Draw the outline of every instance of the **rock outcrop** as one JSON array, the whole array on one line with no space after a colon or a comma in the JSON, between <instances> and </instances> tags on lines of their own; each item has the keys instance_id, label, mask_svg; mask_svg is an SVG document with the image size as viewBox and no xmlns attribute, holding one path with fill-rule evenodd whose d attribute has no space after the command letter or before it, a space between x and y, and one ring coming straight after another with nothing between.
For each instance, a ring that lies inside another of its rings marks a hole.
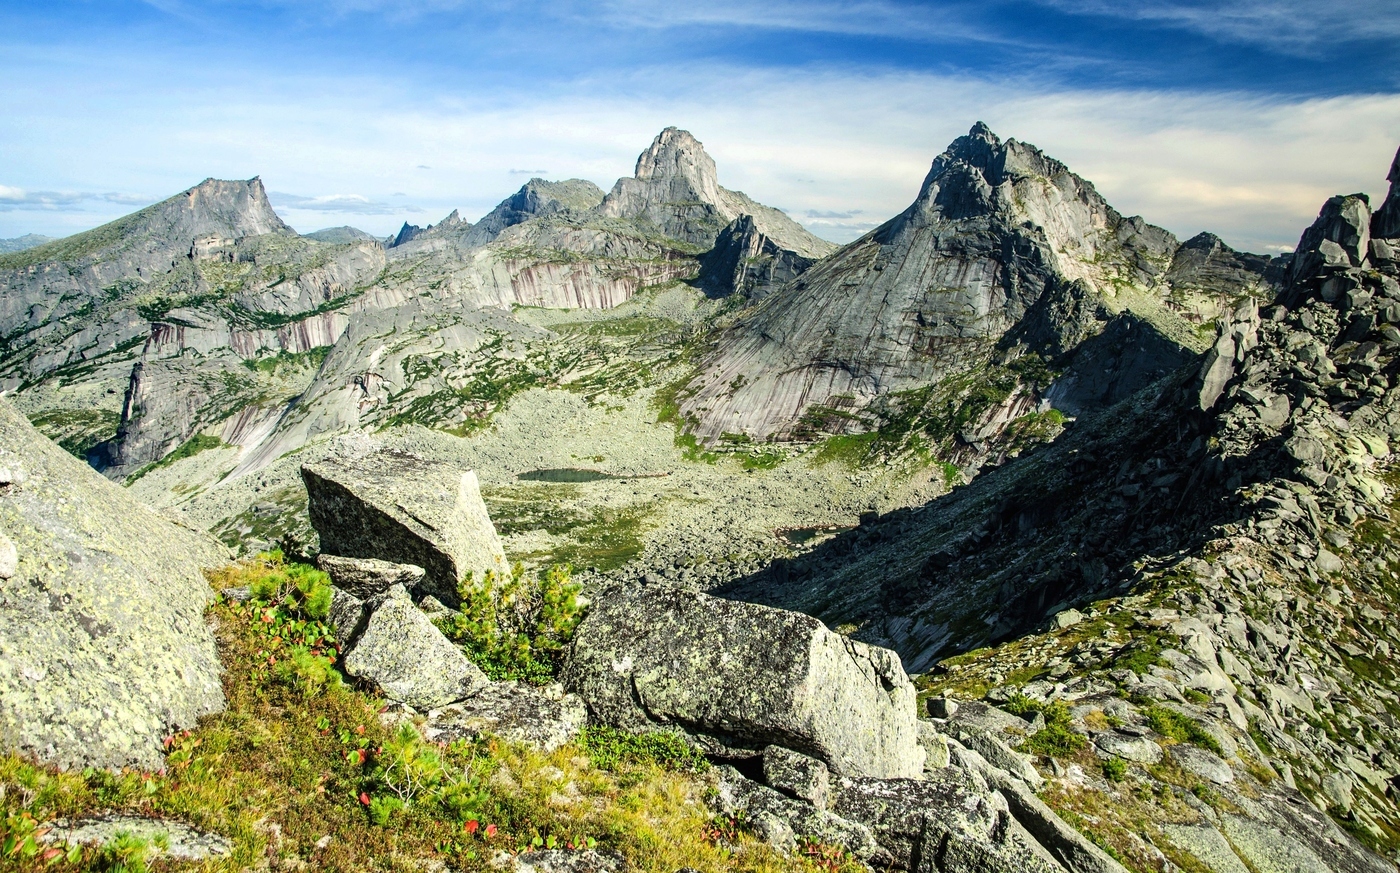
<instances>
[{"instance_id":1,"label":"rock outcrop","mask_svg":"<svg viewBox=\"0 0 1400 873\"><path fill-rule=\"evenodd\" d=\"M634 177L619 179L597 208L602 216L637 219L664 236L690 243L702 251L710 248L721 231L741 215L750 215L758 229L780 246L806 258L819 258L835 247L814 236L781 211L756 203L742 193L720 187L715 162L690 132L669 126L656 137L651 146L638 157Z\"/></svg>"},{"instance_id":2,"label":"rock outcrop","mask_svg":"<svg viewBox=\"0 0 1400 873\"><path fill-rule=\"evenodd\" d=\"M698 281L707 294L721 297L736 293L752 300L760 299L774 289L802 274L817 261L813 258L804 256L776 242L759 230L752 216L746 214L738 217L721 231L712 249L701 258L701 268Z\"/></svg>"},{"instance_id":3,"label":"rock outcrop","mask_svg":"<svg viewBox=\"0 0 1400 873\"><path fill-rule=\"evenodd\" d=\"M503 549L481 497L475 473L391 450L374 452L360 456L333 456L319 463L302 466L301 472L310 498L309 513L324 552L339 556L376 559L422 567L426 574L415 590L419 596L430 594L449 606L460 602L458 587L471 573L479 578L487 572L503 573L508 570Z\"/></svg>"},{"instance_id":4,"label":"rock outcrop","mask_svg":"<svg viewBox=\"0 0 1400 873\"><path fill-rule=\"evenodd\" d=\"M882 395L925 386L987 364L994 346L1004 339L1055 358L1098 330L1100 305L1128 306L1136 296L1155 300L1178 244L1172 235L1137 218L1124 218L1101 198L1090 184L1033 147L1014 140L1002 141L981 123L936 159L915 201L904 213L830 256L769 297L722 336L681 406L707 441L727 432L762 438L791 435L809 411L836 407L848 418Z\"/></svg>"},{"instance_id":5,"label":"rock outcrop","mask_svg":"<svg viewBox=\"0 0 1400 873\"><path fill-rule=\"evenodd\" d=\"M556 183L533 177L516 193L499 204L472 227L462 241L468 246L480 246L494 241L506 229L540 217L571 213L580 216L598 207L604 199L604 192L591 182L577 178Z\"/></svg>"},{"instance_id":6,"label":"rock outcrop","mask_svg":"<svg viewBox=\"0 0 1400 873\"><path fill-rule=\"evenodd\" d=\"M401 585L394 585L378 598L363 605L366 615L354 625L360 629L353 636L343 639L337 622L338 642L342 644L343 663L347 674L377 685L388 698L422 710L440 707L471 696L489 685L487 677L457 646L447 639L415 605Z\"/></svg>"},{"instance_id":7,"label":"rock outcrop","mask_svg":"<svg viewBox=\"0 0 1400 873\"><path fill-rule=\"evenodd\" d=\"M893 653L842 638L807 615L714 598L692 590L646 584L630 591L616 588L599 595L577 631L562 675L565 686L585 700L595 721L635 731L671 725L724 746L758 749L772 743L818 758L840 775L893 777L918 775L923 769L924 753L918 744L913 687Z\"/></svg>"},{"instance_id":8,"label":"rock outcrop","mask_svg":"<svg viewBox=\"0 0 1400 873\"><path fill-rule=\"evenodd\" d=\"M206 535L181 527L152 511L38 433L6 400L0 403L0 527L13 547L14 563L0 577L0 746L62 767L160 767L163 758L161 741L174 730L193 727L198 718L223 707L219 660L202 610L214 596L200 570L227 562L228 552Z\"/></svg>"}]
</instances>

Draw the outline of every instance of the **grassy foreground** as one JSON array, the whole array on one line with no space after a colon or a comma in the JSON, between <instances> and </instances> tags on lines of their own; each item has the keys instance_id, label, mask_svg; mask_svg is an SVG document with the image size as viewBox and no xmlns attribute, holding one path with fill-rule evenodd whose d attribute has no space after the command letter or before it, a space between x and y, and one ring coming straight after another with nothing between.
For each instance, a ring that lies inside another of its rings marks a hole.
<instances>
[{"instance_id":1,"label":"grassy foreground","mask_svg":"<svg viewBox=\"0 0 1400 873\"><path fill-rule=\"evenodd\" d=\"M550 755L488 737L441 746L426 742L410 725L388 726L381 722L382 698L346 684L334 665L336 652L330 630L312 615L323 614L320 572L265 556L212 574L215 589L248 584L261 596L242 604L220 598L208 611L225 669L226 711L166 740L165 768L158 772L65 771L33 764L12 753L0 756L0 871L166 871L325 870L332 871L478 869L532 847L618 851L640 870L671 873L687 865L703 873L836 870L852 862L831 847L810 845L789 857L747 835L740 823L716 818L705 801L712 785L707 763L669 734L634 737L596 728ZM230 839L232 854L201 863L173 861L137 838L106 847L48 846L39 839L54 818L117 811L180 820Z\"/></svg>"}]
</instances>

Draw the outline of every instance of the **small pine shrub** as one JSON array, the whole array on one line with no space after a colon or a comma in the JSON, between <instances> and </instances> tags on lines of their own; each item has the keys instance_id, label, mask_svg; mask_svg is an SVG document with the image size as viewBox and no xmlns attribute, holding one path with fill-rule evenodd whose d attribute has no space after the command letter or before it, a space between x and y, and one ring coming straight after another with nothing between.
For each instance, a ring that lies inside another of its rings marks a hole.
<instances>
[{"instance_id":1,"label":"small pine shrub","mask_svg":"<svg viewBox=\"0 0 1400 873\"><path fill-rule=\"evenodd\" d=\"M518 563L508 575L489 572L478 582L470 575L459 585L460 611L439 621L437 626L451 639L459 643L477 665L493 679L513 679L544 685L554 677L563 651L583 614L577 599L578 586L571 581L568 566L553 565L540 576L527 575Z\"/></svg>"},{"instance_id":2,"label":"small pine shrub","mask_svg":"<svg viewBox=\"0 0 1400 873\"><path fill-rule=\"evenodd\" d=\"M1113 757L1104 761L1102 767L1105 778L1112 782L1121 782L1125 778L1127 769L1126 763L1122 758Z\"/></svg>"}]
</instances>

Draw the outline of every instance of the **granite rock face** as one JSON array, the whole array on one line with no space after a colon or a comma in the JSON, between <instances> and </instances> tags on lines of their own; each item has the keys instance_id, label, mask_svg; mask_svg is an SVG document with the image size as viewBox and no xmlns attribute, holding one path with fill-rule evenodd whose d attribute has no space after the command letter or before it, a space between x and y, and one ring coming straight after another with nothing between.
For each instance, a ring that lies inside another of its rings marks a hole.
<instances>
[{"instance_id":1,"label":"granite rock face","mask_svg":"<svg viewBox=\"0 0 1400 873\"><path fill-rule=\"evenodd\" d=\"M310 499L309 514L320 537L322 550L333 555L378 559L421 567L427 573L416 589L419 595L430 594L449 606L459 604L458 585L471 574L508 571L502 546L481 497L475 473L397 452L375 451L365 455L331 457L320 463L303 466L301 471Z\"/></svg>"},{"instance_id":2,"label":"granite rock face","mask_svg":"<svg viewBox=\"0 0 1400 873\"><path fill-rule=\"evenodd\" d=\"M1398 149L1387 176L1390 186L1387 198L1373 216L1370 231L1371 238L1381 240L1391 240L1400 239L1400 151Z\"/></svg>"},{"instance_id":3,"label":"granite rock face","mask_svg":"<svg viewBox=\"0 0 1400 873\"><path fill-rule=\"evenodd\" d=\"M468 246L484 245L498 238L504 230L536 218L567 213L583 214L598 207L604 199L604 192L591 182L577 179L555 182L533 177L515 194L503 201L473 226L462 241Z\"/></svg>"},{"instance_id":4,"label":"granite rock face","mask_svg":"<svg viewBox=\"0 0 1400 873\"><path fill-rule=\"evenodd\" d=\"M598 596L576 633L562 675L564 685L584 699L595 721L630 730L654 729L657 725L673 725L724 744L754 749L774 743L821 760L837 774L911 777L923 771L924 753L918 744L913 687L893 653L840 637L809 616L716 598L690 590L648 584L633 590L615 588Z\"/></svg>"},{"instance_id":5,"label":"granite rock face","mask_svg":"<svg viewBox=\"0 0 1400 873\"><path fill-rule=\"evenodd\" d=\"M457 646L447 639L413 603L401 585L395 585L377 600L367 604L369 613L359 634L349 642L349 650L344 655L344 668L349 675L372 682L390 699L424 710L442 706L468 697L489 685L487 677Z\"/></svg>"},{"instance_id":6,"label":"granite rock face","mask_svg":"<svg viewBox=\"0 0 1400 873\"><path fill-rule=\"evenodd\" d=\"M14 572L0 580L0 743L7 749L65 767L159 767L163 759L161 740L175 729L192 728L199 717L223 709L219 659L202 611L214 595L200 570L228 562L227 550L204 534L181 527L149 509L38 433L7 401L0 401L0 465L7 472L0 490L0 525L16 547Z\"/></svg>"},{"instance_id":7,"label":"granite rock face","mask_svg":"<svg viewBox=\"0 0 1400 873\"><path fill-rule=\"evenodd\" d=\"M712 297L739 294L751 300L760 299L776 288L805 272L816 261L781 245L760 231L752 216L746 214L738 217L721 231L712 249L702 257L699 283Z\"/></svg>"},{"instance_id":8,"label":"granite rock face","mask_svg":"<svg viewBox=\"0 0 1400 873\"><path fill-rule=\"evenodd\" d=\"M334 586L360 599L372 598L383 593L395 585L401 585L408 590L416 588L426 574L423 568L414 565L400 564L368 558L349 558L324 553L317 555L316 562L320 569L329 575Z\"/></svg>"},{"instance_id":9,"label":"granite rock face","mask_svg":"<svg viewBox=\"0 0 1400 873\"><path fill-rule=\"evenodd\" d=\"M848 413L864 408L880 395L929 384L985 363L993 346L1015 330L1012 340L1032 350L1058 355L1096 331L1099 301L1116 301L1120 285L1153 293L1163 283L1178 243L1167 231L1119 214L1084 180L1033 147L1013 140L1003 142L981 123L936 159L914 203L902 214L826 258L764 301L722 337L681 409L698 421L697 434L710 440L727 431L757 438L788 435L812 407L835 406Z\"/></svg>"},{"instance_id":10,"label":"granite rock face","mask_svg":"<svg viewBox=\"0 0 1400 873\"><path fill-rule=\"evenodd\" d=\"M811 234L781 211L756 203L742 193L720 187L714 161L690 132L671 127L660 132L649 148L639 156L633 178L620 178L598 207L600 215L638 220L664 235L708 250L725 227L742 215L751 215L756 228L779 245L806 258L822 257L835 247Z\"/></svg>"}]
</instances>

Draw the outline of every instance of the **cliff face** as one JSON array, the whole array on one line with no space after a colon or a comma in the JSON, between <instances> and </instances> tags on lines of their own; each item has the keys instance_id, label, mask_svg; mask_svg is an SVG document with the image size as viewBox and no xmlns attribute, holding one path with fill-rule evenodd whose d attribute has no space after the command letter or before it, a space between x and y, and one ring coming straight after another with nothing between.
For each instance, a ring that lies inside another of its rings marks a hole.
<instances>
[{"instance_id":1,"label":"cliff face","mask_svg":"<svg viewBox=\"0 0 1400 873\"><path fill-rule=\"evenodd\" d=\"M1058 356L1100 328L1102 304L1121 308L1136 296L1159 297L1177 242L1169 233L1135 218L1124 218L1099 196L1093 186L1033 147L1013 140L1003 142L980 123L936 159L914 203L903 214L825 259L765 301L720 339L682 408L706 439L728 431L758 438L788 435L814 406L859 411L880 395L926 384L984 362L991 348L1005 337L1032 350Z\"/></svg>"}]
</instances>

